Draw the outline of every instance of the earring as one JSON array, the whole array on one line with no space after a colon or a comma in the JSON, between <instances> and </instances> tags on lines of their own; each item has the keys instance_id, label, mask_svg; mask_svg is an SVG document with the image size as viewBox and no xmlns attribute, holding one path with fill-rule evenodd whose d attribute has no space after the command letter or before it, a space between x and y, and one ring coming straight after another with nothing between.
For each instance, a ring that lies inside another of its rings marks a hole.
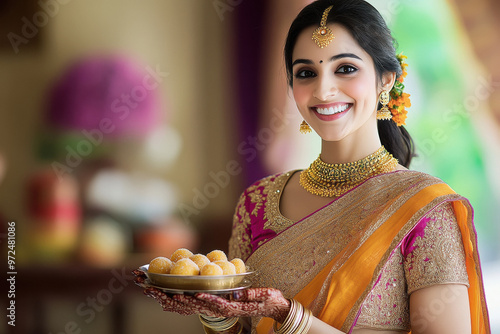
<instances>
[{"instance_id":1,"label":"earring","mask_svg":"<svg viewBox=\"0 0 500 334\"><path fill-rule=\"evenodd\" d=\"M308 124L304 119L300 125L300 133L305 134L312 132L312 130Z\"/></svg>"},{"instance_id":2,"label":"earring","mask_svg":"<svg viewBox=\"0 0 500 334\"><path fill-rule=\"evenodd\" d=\"M388 120L392 119L392 115L387 105L389 101L390 96L388 91L385 90L380 93L379 98L378 100L381 105L382 103L382 107L381 109L377 111L377 116L376 116L378 120Z\"/></svg>"}]
</instances>

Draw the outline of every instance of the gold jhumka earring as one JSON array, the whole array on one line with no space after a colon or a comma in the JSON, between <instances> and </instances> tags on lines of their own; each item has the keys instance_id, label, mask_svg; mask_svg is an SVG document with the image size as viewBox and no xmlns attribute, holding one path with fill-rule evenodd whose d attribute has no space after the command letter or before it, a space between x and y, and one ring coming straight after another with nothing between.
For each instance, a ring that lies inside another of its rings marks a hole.
<instances>
[{"instance_id":1,"label":"gold jhumka earring","mask_svg":"<svg viewBox=\"0 0 500 334\"><path fill-rule=\"evenodd\" d=\"M382 103L382 107L381 109L377 111L377 116L376 116L378 120L390 120L392 119L392 115L387 105L389 102L390 96L388 91L385 90L380 93L379 98L378 100L381 105Z\"/></svg>"},{"instance_id":2,"label":"gold jhumka earring","mask_svg":"<svg viewBox=\"0 0 500 334\"><path fill-rule=\"evenodd\" d=\"M326 23L328 16L329 13L333 6L328 6L323 13L320 25L317 29L315 29L312 35L313 40L320 48L324 48L325 47L335 38L332 31L327 27Z\"/></svg>"},{"instance_id":3,"label":"gold jhumka earring","mask_svg":"<svg viewBox=\"0 0 500 334\"><path fill-rule=\"evenodd\" d=\"M304 134L311 133L312 131L312 130L308 124L304 119L300 125L300 133Z\"/></svg>"}]
</instances>

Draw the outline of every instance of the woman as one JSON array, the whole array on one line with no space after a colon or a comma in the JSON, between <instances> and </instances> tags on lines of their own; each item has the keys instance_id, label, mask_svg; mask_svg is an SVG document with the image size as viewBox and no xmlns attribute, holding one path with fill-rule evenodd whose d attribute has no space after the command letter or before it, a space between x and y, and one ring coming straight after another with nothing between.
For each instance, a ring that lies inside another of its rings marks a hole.
<instances>
[{"instance_id":1,"label":"woman","mask_svg":"<svg viewBox=\"0 0 500 334\"><path fill-rule=\"evenodd\" d=\"M168 296L155 289L147 289L146 293L158 300L165 310L185 314L199 313L206 332L238 333L242 331L256 333L369 333L489 333L489 325L471 208L468 202L440 180L425 174L407 170L413 154L412 140L402 125L409 102L403 83L406 74L402 56L396 55L391 34L381 16L371 5L361 0L319 0L304 8L291 25L285 47L285 61L290 85L299 110L304 120L300 131L314 129L322 139L321 155L308 169L270 176L255 183L243 193L236 209L229 257L242 257L258 274L253 288L235 294L230 300L207 294L188 296Z\"/></svg>"}]
</instances>

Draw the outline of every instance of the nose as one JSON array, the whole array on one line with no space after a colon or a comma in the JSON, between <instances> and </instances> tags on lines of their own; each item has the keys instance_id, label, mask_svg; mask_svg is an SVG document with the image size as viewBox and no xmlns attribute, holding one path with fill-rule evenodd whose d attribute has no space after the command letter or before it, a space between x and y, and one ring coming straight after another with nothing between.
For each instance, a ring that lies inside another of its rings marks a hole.
<instances>
[{"instance_id":1,"label":"nose","mask_svg":"<svg viewBox=\"0 0 500 334\"><path fill-rule=\"evenodd\" d=\"M337 95L338 91L338 89L334 79L329 77L328 75L320 75L313 93L314 97L322 101L326 101Z\"/></svg>"}]
</instances>

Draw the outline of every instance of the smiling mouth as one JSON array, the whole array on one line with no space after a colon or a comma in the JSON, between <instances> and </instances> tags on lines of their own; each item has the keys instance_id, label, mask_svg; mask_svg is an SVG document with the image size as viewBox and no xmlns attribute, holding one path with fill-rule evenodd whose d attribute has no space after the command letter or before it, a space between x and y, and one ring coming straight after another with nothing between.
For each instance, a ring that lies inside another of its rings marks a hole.
<instances>
[{"instance_id":1,"label":"smiling mouth","mask_svg":"<svg viewBox=\"0 0 500 334\"><path fill-rule=\"evenodd\" d=\"M314 107L313 108L318 114L325 115L333 115L341 113L348 109L350 106L350 104L343 104L345 105L341 105L333 107L326 108Z\"/></svg>"}]
</instances>

